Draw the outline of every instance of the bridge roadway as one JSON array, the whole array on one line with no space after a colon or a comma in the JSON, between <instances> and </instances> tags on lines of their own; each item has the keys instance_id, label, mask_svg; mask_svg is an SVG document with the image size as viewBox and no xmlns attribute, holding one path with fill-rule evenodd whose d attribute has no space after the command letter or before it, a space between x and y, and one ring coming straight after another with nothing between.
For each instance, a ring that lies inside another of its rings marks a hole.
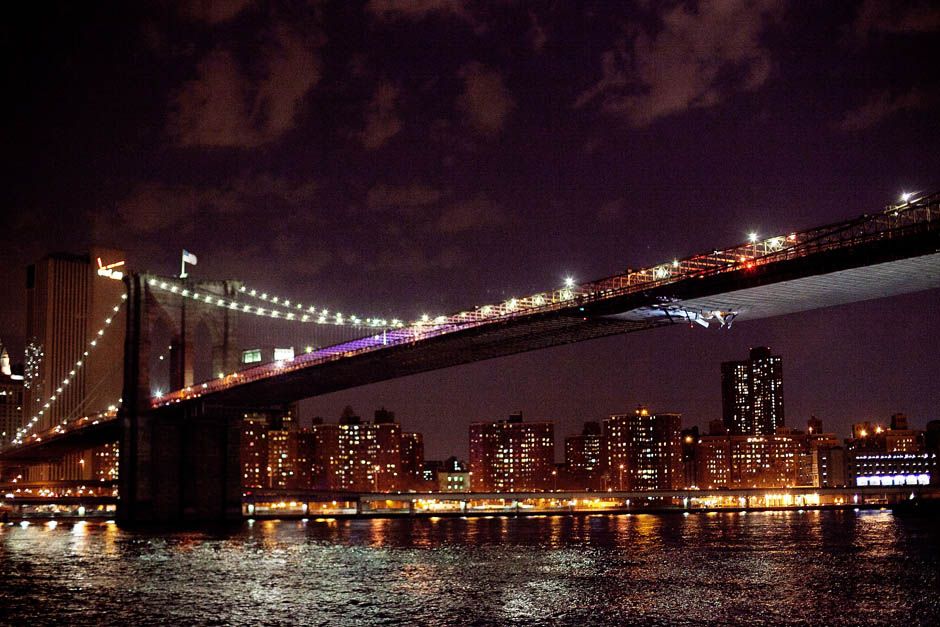
<instances>
[{"instance_id":1,"label":"bridge roadway","mask_svg":"<svg viewBox=\"0 0 940 627\"><path fill-rule=\"evenodd\" d=\"M677 261L674 276L666 265L578 285L571 298L463 323L453 321L437 326L397 330L299 356L292 361L248 369L231 376L186 388L151 401L154 409L199 400L225 405L248 406L289 402L372 383L488 359L598 338L682 323L716 326L926 290L940 287L940 198L932 197L932 203L924 203L919 221L909 222L884 214L789 236L797 242L790 246L783 242L778 250L754 249L745 246ZM651 273L654 279L637 283L634 275Z\"/></svg>"}]
</instances>

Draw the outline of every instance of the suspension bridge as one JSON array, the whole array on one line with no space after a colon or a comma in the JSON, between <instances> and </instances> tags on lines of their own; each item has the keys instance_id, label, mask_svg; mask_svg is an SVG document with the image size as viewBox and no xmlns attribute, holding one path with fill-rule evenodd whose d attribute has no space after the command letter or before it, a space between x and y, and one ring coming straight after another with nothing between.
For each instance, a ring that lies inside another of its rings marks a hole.
<instances>
[{"instance_id":1,"label":"suspension bridge","mask_svg":"<svg viewBox=\"0 0 940 627\"><path fill-rule=\"evenodd\" d=\"M372 383L482 360L598 338L680 324L727 329L739 322L920 291L940 287L940 193L903 200L879 212L828 225L764 237L753 236L741 244L581 283L570 281L549 290L447 314L408 320L356 313L343 313L267 293L238 281L196 281L144 273L123 276L128 292L114 308L127 307L123 395L114 406L96 415L50 425L42 409L28 419L13 444L0 452L0 462L31 463L52 459L75 447L120 441L119 509L122 520L139 523L231 519L241 515L241 496L238 451L240 421L245 412ZM267 357L244 337L248 318L296 339L313 328L330 328L346 336L325 346L281 343L303 348ZM200 360L209 376L196 381ZM159 364L169 364L166 374L158 373ZM210 349L200 359L198 347Z\"/></svg>"}]
</instances>

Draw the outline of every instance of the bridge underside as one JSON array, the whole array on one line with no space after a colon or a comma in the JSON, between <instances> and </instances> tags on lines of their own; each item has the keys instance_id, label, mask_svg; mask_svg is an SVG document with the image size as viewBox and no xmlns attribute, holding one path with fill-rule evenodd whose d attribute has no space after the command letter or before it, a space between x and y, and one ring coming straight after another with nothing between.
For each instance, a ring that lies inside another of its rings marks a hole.
<instances>
[{"instance_id":1,"label":"bridge underside","mask_svg":"<svg viewBox=\"0 0 940 627\"><path fill-rule=\"evenodd\" d=\"M808 277L790 281L763 285L710 296L677 300L668 304L675 309L694 312L723 311L738 311L737 320L753 320L928 290L940 287L940 254L931 254L919 257L900 260ZM642 307L611 316L618 319L636 321L658 319L671 314L668 305Z\"/></svg>"}]
</instances>

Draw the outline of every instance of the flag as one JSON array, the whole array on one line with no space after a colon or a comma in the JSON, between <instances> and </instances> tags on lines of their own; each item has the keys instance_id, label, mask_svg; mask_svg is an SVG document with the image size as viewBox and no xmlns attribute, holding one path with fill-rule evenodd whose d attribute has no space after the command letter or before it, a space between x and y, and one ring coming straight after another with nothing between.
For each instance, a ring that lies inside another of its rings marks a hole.
<instances>
[{"instance_id":1,"label":"flag","mask_svg":"<svg viewBox=\"0 0 940 627\"><path fill-rule=\"evenodd\" d=\"M182 259L183 263L191 265L197 265L197 259L196 255L184 249L182 252Z\"/></svg>"}]
</instances>

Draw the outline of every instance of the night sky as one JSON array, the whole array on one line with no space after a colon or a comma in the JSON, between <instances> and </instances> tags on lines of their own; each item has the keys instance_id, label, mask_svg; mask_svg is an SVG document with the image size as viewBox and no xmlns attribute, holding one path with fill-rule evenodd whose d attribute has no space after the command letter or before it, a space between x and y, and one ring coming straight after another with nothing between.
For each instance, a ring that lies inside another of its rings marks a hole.
<instances>
[{"instance_id":1,"label":"night sky","mask_svg":"<svg viewBox=\"0 0 940 627\"><path fill-rule=\"evenodd\" d=\"M22 359L25 266L53 250L83 252L93 243L124 248L134 269L177 273L181 247L200 256L193 278L239 278L273 292L341 309L405 318L448 312L558 286L569 275L581 281L741 242L751 230L771 236L876 211L906 191L940 190L940 8L932 3L739 1L542 3L372 0L365 2L68 3L33 6L0 24L5 87L3 208L0 212L0 338ZM555 419L557 441L590 421L646 403L654 410L683 412L686 425L720 417L719 362L746 357L748 346L766 344L783 356L787 423L801 427L812 412L844 437L851 422L905 411L917 427L939 416L940 290L736 325L731 331L682 327L601 340L470 365L338 393L303 403L303 415L336 418L347 403L366 416L381 404L395 411L406 429L424 431L429 458L466 454L467 423L522 410L529 419Z\"/></svg>"}]
</instances>

